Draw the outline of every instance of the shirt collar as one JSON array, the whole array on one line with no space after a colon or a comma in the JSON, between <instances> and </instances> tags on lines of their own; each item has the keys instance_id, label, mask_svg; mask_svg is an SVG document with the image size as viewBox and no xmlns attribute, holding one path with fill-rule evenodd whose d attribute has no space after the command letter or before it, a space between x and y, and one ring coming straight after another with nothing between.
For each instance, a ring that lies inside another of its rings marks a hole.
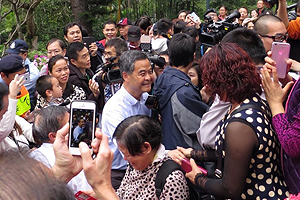
<instances>
[{"instance_id":1,"label":"shirt collar","mask_svg":"<svg viewBox=\"0 0 300 200\"><path fill-rule=\"evenodd\" d=\"M134 105L138 103L139 102L142 104L145 104L146 101L148 96L148 92L147 94L146 92L142 94L139 101L130 94L125 88L123 84L120 90L120 92L122 92L125 97L124 99L130 103L132 105Z\"/></svg>"}]
</instances>

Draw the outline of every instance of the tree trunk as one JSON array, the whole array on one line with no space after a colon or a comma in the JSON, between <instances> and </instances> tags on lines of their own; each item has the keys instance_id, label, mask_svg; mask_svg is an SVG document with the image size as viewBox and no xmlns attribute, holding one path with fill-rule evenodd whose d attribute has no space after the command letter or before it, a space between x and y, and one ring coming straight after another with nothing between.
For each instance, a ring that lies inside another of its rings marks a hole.
<instances>
[{"instance_id":1,"label":"tree trunk","mask_svg":"<svg viewBox=\"0 0 300 200\"><path fill-rule=\"evenodd\" d=\"M89 36L90 35L92 34L92 23L87 21L87 17L84 14L89 12L88 7L87 1L85 0L70 0L70 3L72 8L72 12L74 17L74 21L78 23L83 26L87 31Z\"/></svg>"}]
</instances>

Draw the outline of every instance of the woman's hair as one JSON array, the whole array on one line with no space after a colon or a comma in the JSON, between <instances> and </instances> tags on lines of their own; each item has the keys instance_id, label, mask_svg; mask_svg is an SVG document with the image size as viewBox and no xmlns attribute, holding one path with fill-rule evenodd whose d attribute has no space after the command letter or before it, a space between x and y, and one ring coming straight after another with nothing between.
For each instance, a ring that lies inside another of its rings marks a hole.
<instances>
[{"instance_id":1,"label":"woman's hair","mask_svg":"<svg viewBox=\"0 0 300 200\"><path fill-rule=\"evenodd\" d=\"M57 61L61 59L65 60L63 56L61 55L55 55L57 56L53 56L48 62L48 71L51 72L52 72L53 68L53 67L56 63Z\"/></svg>"},{"instance_id":2,"label":"woman's hair","mask_svg":"<svg viewBox=\"0 0 300 200\"><path fill-rule=\"evenodd\" d=\"M136 21L135 26L138 26L145 31L146 31L149 26L152 25L152 22L150 18L146 16L144 16L140 18Z\"/></svg>"},{"instance_id":3,"label":"woman's hair","mask_svg":"<svg viewBox=\"0 0 300 200\"><path fill-rule=\"evenodd\" d=\"M261 80L254 63L251 59L246 52L237 45L232 43L223 43L215 45L207 54L205 54L202 58L200 62L200 68L203 70L202 75L203 85L206 85L214 94L218 94L222 99L226 93L228 101L234 101L240 103L245 99L250 97L256 94L256 93L261 94Z\"/></svg>"},{"instance_id":4,"label":"woman's hair","mask_svg":"<svg viewBox=\"0 0 300 200\"><path fill-rule=\"evenodd\" d=\"M143 115L137 115L125 119L118 125L114 133L113 137L126 148L129 152L131 156L134 156L142 154L142 148L145 142L148 142L151 146L152 149L157 150L161 143L162 138L161 131L159 124L153 121L150 117Z\"/></svg>"}]
</instances>

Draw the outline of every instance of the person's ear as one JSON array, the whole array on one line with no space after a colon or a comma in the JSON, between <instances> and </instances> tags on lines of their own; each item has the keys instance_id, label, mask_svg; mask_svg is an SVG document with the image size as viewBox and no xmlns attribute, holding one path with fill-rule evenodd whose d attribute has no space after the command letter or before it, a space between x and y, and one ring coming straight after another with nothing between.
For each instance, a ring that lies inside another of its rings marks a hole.
<instances>
[{"instance_id":1,"label":"person's ear","mask_svg":"<svg viewBox=\"0 0 300 200\"><path fill-rule=\"evenodd\" d=\"M65 34L64 39L68 42L67 36Z\"/></svg>"},{"instance_id":2,"label":"person's ear","mask_svg":"<svg viewBox=\"0 0 300 200\"><path fill-rule=\"evenodd\" d=\"M66 54L67 49L63 49L63 53L64 55L63 56L67 55Z\"/></svg>"},{"instance_id":3,"label":"person's ear","mask_svg":"<svg viewBox=\"0 0 300 200\"><path fill-rule=\"evenodd\" d=\"M145 151L148 155L152 150L152 148L149 142L144 142L143 146L145 150Z\"/></svg>"},{"instance_id":4,"label":"person's ear","mask_svg":"<svg viewBox=\"0 0 300 200\"><path fill-rule=\"evenodd\" d=\"M47 97L52 97L52 90L46 90L45 93Z\"/></svg>"},{"instance_id":5,"label":"person's ear","mask_svg":"<svg viewBox=\"0 0 300 200\"><path fill-rule=\"evenodd\" d=\"M56 137L56 133L50 132L48 135L48 137L51 143L54 143Z\"/></svg>"},{"instance_id":6,"label":"person's ear","mask_svg":"<svg viewBox=\"0 0 300 200\"><path fill-rule=\"evenodd\" d=\"M129 74L125 72L123 72L122 75L123 79L125 82L129 82Z\"/></svg>"},{"instance_id":7,"label":"person's ear","mask_svg":"<svg viewBox=\"0 0 300 200\"><path fill-rule=\"evenodd\" d=\"M75 66L77 66L76 63L77 65L77 61L75 59L71 59L70 61L72 65L73 64Z\"/></svg>"}]
</instances>

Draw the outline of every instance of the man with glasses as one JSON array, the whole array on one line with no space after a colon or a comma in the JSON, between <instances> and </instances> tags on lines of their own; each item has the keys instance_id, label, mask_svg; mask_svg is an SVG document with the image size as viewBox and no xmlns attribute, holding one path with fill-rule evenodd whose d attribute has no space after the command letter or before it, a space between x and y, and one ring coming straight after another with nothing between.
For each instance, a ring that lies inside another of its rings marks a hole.
<instances>
[{"instance_id":1,"label":"man with glasses","mask_svg":"<svg viewBox=\"0 0 300 200\"><path fill-rule=\"evenodd\" d=\"M255 23L254 28L256 30L260 37L264 45L266 52L270 51L273 42L286 42L286 41L288 37L287 31L284 24L281 19L275 16L271 15L264 15L260 17L259 17Z\"/></svg>"}]
</instances>

